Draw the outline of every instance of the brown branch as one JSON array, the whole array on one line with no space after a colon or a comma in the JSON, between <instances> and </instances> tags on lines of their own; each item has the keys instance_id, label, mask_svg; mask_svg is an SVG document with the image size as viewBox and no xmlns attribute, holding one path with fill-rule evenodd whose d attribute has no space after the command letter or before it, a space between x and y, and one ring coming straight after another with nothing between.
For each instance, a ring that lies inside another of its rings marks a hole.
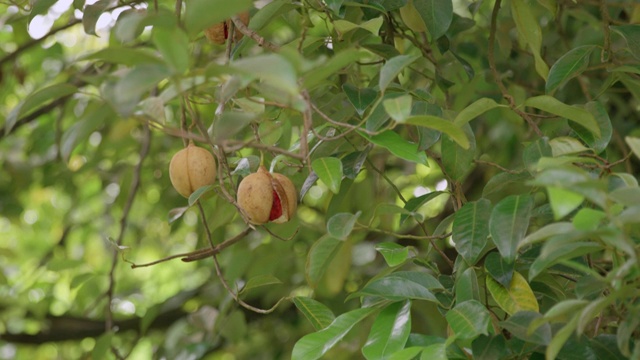
<instances>
[{"instance_id":1,"label":"brown branch","mask_svg":"<svg viewBox=\"0 0 640 360\"><path fill-rule=\"evenodd\" d=\"M237 30L241 32L244 35L254 40L260 46L268 49L275 52L279 51L279 46L268 41L252 30L247 27L238 16L233 16L231 19Z\"/></svg>"}]
</instances>

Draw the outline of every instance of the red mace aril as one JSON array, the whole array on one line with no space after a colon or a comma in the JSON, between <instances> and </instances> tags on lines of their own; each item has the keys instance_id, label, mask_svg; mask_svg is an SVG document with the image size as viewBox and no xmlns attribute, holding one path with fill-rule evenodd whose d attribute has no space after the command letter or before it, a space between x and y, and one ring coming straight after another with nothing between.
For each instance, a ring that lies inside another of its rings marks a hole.
<instances>
[{"instance_id":1,"label":"red mace aril","mask_svg":"<svg viewBox=\"0 0 640 360\"><path fill-rule=\"evenodd\" d=\"M239 206L244 212L247 217L249 222L255 225L260 225L268 222L283 223L289 221L295 212L297 207L297 194L294 184L286 176L276 173L269 173L264 166L260 166L257 172L249 175L242 180L238 188L237 197L237 201Z\"/></svg>"},{"instance_id":2,"label":"red mace aril","mask_svg":"<svg viewBox=\"0 0 640 360\"><path fill-rule=\"evenodd\" d=\"M207 39L214 44L223 45L229 37L229 32L231 28L232 19L229 19L223 22L215 24L206 29L205 29L204 33ZM237 15L242 22L246 27L249 22L249 12L243 12ZM234 32L234 40L238 41L244 36L241 32L236 29Z\"/></svg>"}]
</instances>

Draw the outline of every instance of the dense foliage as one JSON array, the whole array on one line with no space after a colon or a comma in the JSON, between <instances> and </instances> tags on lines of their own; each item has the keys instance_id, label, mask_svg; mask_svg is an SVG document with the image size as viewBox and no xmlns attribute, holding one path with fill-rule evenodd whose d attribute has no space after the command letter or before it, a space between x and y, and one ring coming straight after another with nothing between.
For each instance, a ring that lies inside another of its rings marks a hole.
<instances>
[{"instance_id":1,"label":"dense foliage","mask_svg":"<svg viewBox=\"0 0 640 360\"><path fill-rule=\"evenodd\" d=\"M7 0L0 3L0 331L0 358L305 359L640 359L640 64L640 6L632 0L302 0L159 0L153 1ZM238 184L261 165L290 178L298 191L298 207L289 222L252 225L236 201ZM190 142L211 151L217 163L217 181L183 197L171 185L168 166L172 156ZM241 33L220 46L208 40L203 30L227 20L223 34ZM248 27L235 14L250 11Z\"/></svg>"}]
</instances>

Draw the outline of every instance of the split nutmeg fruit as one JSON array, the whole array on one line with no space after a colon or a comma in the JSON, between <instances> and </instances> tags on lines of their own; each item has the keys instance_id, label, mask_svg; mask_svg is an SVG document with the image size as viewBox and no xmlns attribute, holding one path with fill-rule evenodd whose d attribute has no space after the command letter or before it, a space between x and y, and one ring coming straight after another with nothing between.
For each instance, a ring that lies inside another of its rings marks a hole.
<instances>
[{"instance_id":1,"label":"split nutmeg fruit","mask_svg":"<svg viewBox=\"0 0 640 360\"><path fill-rule=\"evenodd\" d=\"M229 33L231 26L232 21L233 20L229 19L223 22L215 24L205 30L205 35L212 43L220 45L224 44L229 37ZM249 22L249 12L244 12L237 15L246 26ZM235 29L234 34L234 40L236 41L240 40L244 36L241 32Z\"/></svg>"},{"instance_id":2,"label":"split nutmeg fruit","mask_svg":"<svg viewBox=\"0 0 640 360\"><path fill-rule=\"evenodd\" d=\"M177 152L172 158L170 162L169 169L170 179L173 186L181 195L188 198L194 191L203 186L214 184L217 171L215 159L211 153L205 149L197 146L190 142L187 147Z\"/></svg>"},{"instance_id":3,"label":"split nutmeg fruit","mask_svg":"<svg viewBox=\"0 0 640 360\"><path fill-rule=\"evenodd\" d=\"M237 201L239 206L245 213L250 223L257 225L265 224L270 221L277 223L283 223L289 221L295 212L297 207L297 194L294 184L286 176L276 173L269 173L264 166L260 166L257 172L249 175L243 179L239 185L237 195Z\"/></svg>"}]
</instances>

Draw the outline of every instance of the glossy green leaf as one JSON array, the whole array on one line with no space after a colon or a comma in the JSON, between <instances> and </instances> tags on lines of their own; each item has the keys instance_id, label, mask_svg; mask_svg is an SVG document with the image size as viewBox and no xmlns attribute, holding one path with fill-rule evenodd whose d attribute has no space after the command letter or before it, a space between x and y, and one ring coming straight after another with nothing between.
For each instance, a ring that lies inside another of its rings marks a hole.
<instances>
[{"instance_id":1,"label":"glossy green leaf","mask_svg":"<svg viewBox=\"0 0 640 360\"><path fill-rule=\"evenodd\" d=\"M519 311L515 313L506 320L499 323L514 336L524 341L531 343L545 346L548 345L552 337L552 333L550 325L546 323L532 331L530 329L531 323L535 320L541 319L542 315L534 311L528 311Z\"/></svg>"},{"instance_id":2,"label":"glossy green leaf","mask_svg":"<svg viewBox=\"0 0 640 360\"><path fill-rule=\"evenodd\" d=\"M311 287L316 287L326 271L328 266L336 255L345 242L328 236L323 236L313 244L307 255L305 274L308 282Z\"/></svg>"},{"instance_id":3,"label":"glossy green leaf","mask_svg":"<svg viewBox=\"0 0 640 360\"><path fill-rule=\"evenodd\" d=\"M581 74L588 66L590 57L596 47L595 45L584 45L572 49L558 59L550 69L545 88L545 92L548 94L553 92L557 88L570 79Z\"/></svg>"},{"instance_id":4,"label":"glossy green leaf","mask_svg":"<svg viewBox=\"0 0 640 360\"><path fill-rule=\"evenodd\" d=\"M572 121L570 125L572 128L585 143L597 154L602 153L606 148L611 140L613 133L613 125L605 107L601 102L596 101L592 101L586 104L585 109L593 115L600 129L601 136L597 137L583 127Z\"/></svg>"},{"instance_id":5,"label":"glossy green leaf","mask_svg":"<svg viewBox=\"0 0 640 360\"><path fill-rule=\"evenodd\" d=\"M558 100L548 95L539 95L541 96L531 97L525 101L525 105L533 107L568 119L582 126L597 137L602 136L598 123L592 114L588 111L582 108L565 104Z\"/></svg>"},{"instance_id":6,"label":"glossy green leaf","mask_svg":"<svg viewBox=\"0 0 640 360\"><path fill-rule=\"evenodd\" d=\"M551 139L549 142L554 157L558 157L591 151L586 147L577 139L572 137L565 136Z\"/></svg>"},{"instance_id":7,"label":"glossy green leaf","mask_svg":"<svg viewBox=\"0 0 640 360\"><path fill-rule=\"evenodd\" d=\"M399 301L407 299L425 300L433 302L438 302L432 291L433 290L437 291L442 290L442 285L431 275L423 272L409 271L397 272L375 279L367 284L360 290L348 297L351 298L357 296L376 296L393 301Z\"/></svg>"},{"instance_id":8,"label":"glossy green leaf","mask_svg":"<svg viewBox=\"0 0 640 360\"><path fill-rule=\"evenodd\" d=\"M576 214L571 221L576 230L590 231L595 230L600 226L602 221L607 217L606 213L602 211L589 208L581 208Z\"/></svg>"},{"instance_id":9,"label":"glossy green leaf","mask_svg":"<svg viewBox=\"0 0 640 360\"><path fill-rule=\"evenodd\" d=\"M436 116L430 115L418 115L409 117L402 121L396 120L402 123L412 125L423 127L436 130L448 135L453 140L461 147L464 149L469 149L470 145L470 141L467 133L459 126L451 122Z\"/></svg>"},{"instance_id":10,"label":"glossy green leaf","mask_svg":"<svg viewBox=\"0 0 640 360\"><path fill-rule=\"evenodd\" d=\"M82 21L85 33L91 35L96 35L95 27L101 15L110 7L116 5L116 0L98 0L92 4L86 5L83 11Z\"/></svg>"},{"instance_id":11,"label":"glossy green leaf","mask_svg":"<svg viewBox=\"0 0 640 360\"><path fill-rule=\"evenodd\" d=\"M490 231L493 241L503 258L509 262L513 262L516 257L519 244L525 237L529 224L533 203L531 197L527 195L512 195L505 198L495 205L491 213L489 225Z\"/></svg>"},{"instance_id":12,"label":"glossy green leaf","mask_svg":"<svg viewBox=\"0 0 640 360\"><path fill-rule=\"evenodd\" d=\"M266 54L244 58L233 62L232 67L248 75L255 79L258 79L266 84L282 91L292 96L298 95L299 89L297 74L292 64L284 57L277 54Z\"/></svg>"},{"instance_id":13,"label":"glossy green leaf","mask_svg":"<svg viewBox=\"0 0 640 360\"><path fill-rule=\"evenodd\" d=\"M240 292L245 293L252 289L264 286L283 284L281 280L274 276L269 274L263 274L251 278L248 280Z\"/></svg>"},{"instance_id":14,"label":"glossy green leaf","mask_svg":"<svg viewBox=\"0 0 640 360\"><path fill-rule=\"evenodd\" d=\"M499 195L504 193L506 188L507 189L511 187L517 188L523 185L523 181L530 179L531 176L526 172L512 173L504 172L496 175L490 178L484 187L482 194L482 197L488 197L491 195L497 194Z\"/></svg>"},{"instance_id":15,"label":"glossy green leaf","mask_svg":"<svg viewBox=\"0 0 640 360\"><path fill-rule=\"evenodd\" d=\"M545 80L548 78L549 69L541 55L542 39L542 32L537 18L531 9L528 2L524 0L513 0L510 2L512 17L516 25L518 32L520 41L526 45L532 53L534 58L536 72Z\"/></svg>"},{"instance_id":16,"label":"glossy green leaf","mask_svg":"<svg viewBox=\"0 0 640 360\"><path fill-rule=\"evenodd\" d=\"M424 205L434 199L445 193L441 191L433 191L433 192L409 199L403 208L411 213L414 213ZM410 215L406 214L401 214L400 221L400 225L404 224L404 222L408 219Z\"/></svg>"},{"instance_id":17,"label":"glossy green leaf","mask_svg":"<svg viewBox=\"0 0 640 360\"><path fill-rule=\"evenodd\" d=\"M388 360L411 360L415 359L420 355L423 350L423 347L413 346L412 347L408 347L397 352L388 357Z\"/></svg>"},{"instance_id":18,"label":"glossy green leaf","mask_svg":"<svg viewBox=\"0 0 640 360\"><path fill-rule=\"evenodd\" d=\"M476 139L469 124L464 124L463 129L466 135L466 138L470 140L469 146L466 148L453 140L450 136L443 134L441 141L442 163L447 174L455 181L461 181L470 173L473 168L473 163L476 153Z\"/></svg>"},{"instance_id":19,"label":"glossy green leaf","mask_svg":"<svg viewBox=\"0 0 640 360\"><path fill-rule=\"evenodd\" d=\"M424 152L418 150L417 144L408 141L401 137L398 133L389 130L376 135L370 136L364 133L360 133L360 135L371 142L388 150L393 154L403 159L420 164L427 164L427 158Z\"/></svg>"},{"instance_id":20,"label":"glossy green leaf","mask_svg":"<svg viewBox=\"0 0 640 360\"><path fill-rule=\"evenodd\" d=\"M385 63L380 71L379 82L379 87L381 92L384 93L386 89L389 85L404 69L418 59L421 56L415 55L399 55L389 60Z\"/></svg>"},{"instance_id":21,"label":"glossy green leaf","mask_svg":"<svg viewBox=\"0 0 640 360\"><path fill-rule=\"evenodd\" d=\"M526 146L523 152L523 160L525 167L531 171L537 166L539 160L544 157L551 157L553 154L552 149L549 143L549 138L543 137L533 142Z\"/></svg>"},{"instance_id":22,"label":"glossy green leaf","mask_svg":"<svg viewBox=\"0 0 640 360\"><path fill-rule=\"evenodd\" d=\"M555 220L557 221L569 214L584 202L584 196L575 192L557 187L547 187L547 191L551 207L553 211Z\"/></svg>"},{"instance_id":23,"label":"glossy green leaf","mask_svg":"<svg viewBox=\"0 0 640 360\"><path fill-rule=\"evenodd\" d=\"M582 242L578 241L567 243L566 241L562 241L562 235L557 235L561 238L555 237L552 239L556 241L549 240L543 247L540 255L535 260L530 267L529 276L529 280L533 279L549 267L563 260L579 257L602 249L601 245L590 242Z\"/></svg>"},{"instance_id":24,"label":"glossy green leaf","mask_svg":"<svg viewBox=\"0 0 640 360\"><path fill-rule=\"evenodd\" d=\"M472 342L471 348L473 352L474 359L479 360L488 360L503 359L507 357L509 350L508 352L507 344L502 334L490 336L481 335Z\"/></svg>"},{"instance_id":25,"label":"glossy green leaf","mask_svg":"<svg viewBox=\"0 0 640 360\"><path fill-rule=\"evenodd\" d=\"M451 0L413 0L414 6L427 27L433 43L434 41L445 34L451 24L453 17L453 5Z\"/></svg>"},{"instance_id":26,"label":"glossy green leaf","mask_svg":"<svg viewBox=\"0 0 640 360\"><path fill-rule=\"evenodd\" d=\"M479 258L488 241L489 229L489 222L491 211L491 202L484 198L474 202L468 202L456 212L452 230L452 238L456 249L470 265L475 265Z\"/></svg>"},{"instance_id":27,"label":"glossy green leaf","mask_svg":"<svg viewBox=\"0 0 640 360\"><path fill-rule=\"evenodd\" d=\"M627 136L626 138L625 136L625 141L632 151L636 157L640 159L640 138L636 137Z\"/></svg>"},{"instance_id":28,"label":"glossy green leaf","mask_svg":"<svg viewBox=\"0 0 640 360\"><path fill-rule=\"evenodd\" d=\"M590 348L594 351L596 356L598 359L617 360L624 360L629 359L631 353L623 354L617 345L616 341L619 337L613 334L600 334L594 338L590 339Z\"/></svg>"},{"instance_id":29,"label":"glossy green leaf","mask_svg":"<svg viewBox=\"0 0 640 360\"><path fill-rule=\"evenodd\" d=\"M77 87L71 84L59 83L43 88L32 93L19 103L16 107L11 110L4 123L5 135L10 132L18 120L40 106L44 105L51 101L59 99L63 97L71 95L77 91Z\"/></svg>"},{"instance_id":30,"label":"glossy green leaf","mask_svg":"<svg viewBox=\"0 0 640 360\"><path fill-rule=\"evenodd\" d=\"M183 22L185 25L188 33L192 36L197 33L214 24L219 23L243 11L250 9L253 3L253 0L238 0L234 1L220 0L191 0L185 4L186 9Z\"/></svg>"},{"instance_id":31,"label":"glossy green leaf","mask_svg":"<svg viewBox=\"0 0 640 360\"><path fill-rule=\"evenodd\" d=\"M370 360L381 359L386 359L392 354L403 349L411 331L411 301L407 300L390 304L379 313L371 328L366 342L362 348L362 353L366 359Z\"/></svg>"},{"instance_id":32,"label":"glossy green leaf","mask_svg":"<svg viewBox=\"0 0 640 360\"><path fill-rule=\"evenodd\" d=\"M152 33L152 39L154 44L161 54L166 63L178 74L186 72L189 66L189 39L185 32L179 28L154 27Z\"/></svg>"},{"instance_id":33,"label":"glossy green leaf","mask_svg":"<svg viewBox=\"0 0 640 360\"><path fill-rule=\"evenodd\" d=\"M351 84L345 83L342 88L347 97L349 101L354 107L359 115L362 116L369 106L374 103L378 96L378 92L373 89L369 88L358 88Z\"/></svg>"},{"instance_id":34,"label":"glossy green leaf","mask_svg":"<svg viewBox=\"0 0 640 360\"><path fill-rule=\"evenodd\" d=\"M327 306L318 301L308 297L296 296L292 300L295 305L313 326L316 331L318 331L327 327L335 320L335 316Z\"/></svg>"},{"instance_id":35,"label":"glossy green leaf","mask_svg":"<svg viewBox=\"0 0 640 360\"><path fill-rule=\"evenodd\" d=\"M512 279L515 265L512 261L511 263L507 262L502 258L498 252L492 251L485 257L484 264L485 269L489 276L506 288L511 284Z\"/></svg>"},{"instance_id":36,"label":"glossy green leaf","mask_svg":"<svg viewBox=\"0 0 640 360\"><path fill-rule=\"evenodd\" d=\"M335 194L339 193L343 175L342 163L339 158L331 157L323 157L312 161L312 169L329 189L329 190Z\"/></svg>"},{"instance_id":37,"label":"glossy green leaf","mask_svg":"<svg viewBox=\"0 0 640 360\"><path fill-rule=\"evenodd\" d=\"M311 360L318 359L334 346L358 323L378 309L372 307L370 308L364 308L353 310L339 316L327 327L317 332L306 335L297 341L294 346L291 357L292 360Z\"/></svg>"},{"instance_id":38,"label":"glossy green leaf","mask_svg":"<svg viewBox=\"0 0 640 360\"><path fill-rule=\"evenodd\" d=\"M470 300L465 302L458 304L452 309L448 311L445 317L452 330L458 339L473 339L481 335L487 335L490 318L489 312L487 310L479 301L474 300Z\"/></svg>"},{"instance_id":39,"label":"glossy green leaf","mask_svg":"<svg viewBox=\"0 0 640 360\"><path fill-rule=\"evenodd\" d=\"M189 196L188 201L189 206L193 206L201 197L212 190L213 190L213 185L206 185L197 189Z\"/></svg>"},{"instance_id":40,"label":"glossy green leaf","mask_svg":"<svg viewBox=\"0 0 640 360\"><path fill-rule=\"evenodd\" d=\"M393 120L403 123L411 114L412 104L412 97L409 95L405 95L397 97L391 99L387 99L383 101L383 105L385 110Z\"/></svg>"},{"instance_id":41,"label":"glossy green leaf","mask_svg":"<svg viewBox=\"0 0 640 360\"><path fill-rule=\"evenodd\" d=\"M468 300L476 300L480 301L480 292L478 283L477 274L472 266L464 271L461 275L456 278L455 289L456 303L461 303Z\"/></svg>"},{"instance_id":42,"label":"glossy green leaf","mask_svg":"<svg viewBox=\"0 0 640 360\"><path fill-rule=\"evenodd\" d=\"M409 248L396 243L384 242L376 245L375 248L383 257L385 261L389 267L394 267L400 265L406 261L409 257Z\"/></svg>"},{"instance_id":43,"label":"glossy green leaf","mask_svg":"<svg viewBox=\"0 0 640 360\"><path fill-rule=\"evenodd\" d=\"M505 107L505 105L501 105L497 103L492 99L488 98L482 98L477 100L460 111L453 121L456 126L461 126L479 116L484 113L497 107Z\"/></svg>"},{"instance_id":44,"label":"glossy green leaf","mask_svg":"<svg viewBox=\"0 0 640 360\"><path fill-rule=\"evenodd\" d=\"M527 281L520 273L514 271L510 285L506 288L496 281L491 277L486 277L486 281L487 289L500 308L510 315L512 315L519 311L529 311L538 312L539 308L536 298Z\"/></svg>"},{"instance_id":45,"label":"glossy green leaf","mask_svg":"<svg viewBox=\"0 0 640 360\"><path fill-rule=\"evenodd\" d=\"M640 25L636 24L630 24L628 25L623 25L611 26L611 29L618 33L624 38L627 43L628 49L631 53L636 59L640 59Z\"/></svg>"},{"instance_id":46,"label":"glossy green leaf","mask_svg":"<svg viewBox=\"0 0 640 360\"><path fill-rule=\"evenodd\" d=\"M360 211L355 214L347 213L339 213L334 215L328 220L327 225L327 231L328 235L334 238L341 240L346 240L350 233L351 233L356 222L361 213Z\"/></svg>"},{"instance_id":47,"label":"glossy green leaf","mask_svg":"<svg viewBox=\"0 0 640 360\"><path fill-rule=\"evenodd\" d=\"M424 348L421 355L420 360L448 360L447 351L447 345L443 343L439 344L433 344L428 346Z\"/></svg>"}]
</instances>

